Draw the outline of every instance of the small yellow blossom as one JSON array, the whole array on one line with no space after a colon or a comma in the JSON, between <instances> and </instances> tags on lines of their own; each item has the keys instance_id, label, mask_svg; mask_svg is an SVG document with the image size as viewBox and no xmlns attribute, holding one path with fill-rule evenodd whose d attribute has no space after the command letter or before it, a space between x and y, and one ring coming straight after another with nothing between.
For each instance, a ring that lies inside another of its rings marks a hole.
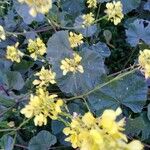
<instances>
[{"instance_id":1,"label":"small yellow blossom","mask_svg":"<svg viewBox=\"0 0 150 150\"><path fill-rule=\"evenodd\" d=\"M1 41L1 40L5 40L6 38L5 31L3 27L3 26L0 25L0 43Z\"/></svg>"},{"instance_id":2,"label":"small yellow blossom","mask_svg":"<svg viewBox=\"0 0 150 150\"><path fill-rule=\"evenodd\" d=\"M87 0L88 8L96 8L97 6L97 0Z\"/></svg>"},{"instance_id":3,"label":"small yellow blossom","mask_svg":"<svg viewBox=\"0 0 150 150\"><path fill-rule=\"evenodd\" d=\"M61 65L60 68L63 72L63 75L65 75L69 72L71 72L76 73L77 71L81 73L85 73L84 72L83 66L79 63L81 63L82 57L75 53L74 52L73 57L72 59L66 58L65 59L61 61Z\"/></svg>"},{"instance_id":4,"label":"small yellow blossom","mask_svg":"<svg viewBox=\"0 0 150 150\"><path fill-rule=\"evenodd\" d=\"M95 20L94 15L94 14L90 12L90 13L87 14L82 16L83 22L82 24L84 24L81 26L86 27L87 27L93 24Z\"/></svg>"},{"instance_id":5,"label":"small yellow blossom","mask_svg":"<svg viewBox=\"0 0 150 150\"><path fill-rule=\"evenodd\" d=\"M32 118L34 114L34 107L31 105L26 105L25 108L24 107L21 111L22 114L24 114L26 118Z\"/></svg>"},{"instance_id":6,"label":"small yellow blossom","mask_svg":"<svg viewBox=\"0 0 150 150\"><path fill-rule=\"evenodd\" d=\"M95 118L91 113L91 112L86 113L82 116L78 116L72 119L70 125L63 130L64 134L67 136L66 141L71 142L73 148L78 148L81 150L143 150L143 146L140 141L135 140L129 143L126 142L128 142L126 136L122 132L124 124L124 119L119 120L121 121L116 121L117 117L121 114L122 111L119 107L116 111L112 110L105 110L101 117ZM114 127L115 129L112 128Z\"/></svg>"},{"instance_id":7,"label":"small yellow blossom","mask_svg":"<svg viewBox=\"0 0 150 150\"><path fill-rule=\"evenodd\" d=\"M144 49L146 50L140 51L139 59L138 57L139 65L141 66L145 73L145 77L148 78L150 77L150 50L148 49Z\"/></svg>"},{"instance_id":8,"label":"small yellow blossom","mask_svg":"<svg viewBox=\"0 0 150 150\"><path fill-rule=\"evenodd\" d=\"M35 126L40 126L48 124L47 123L47 119L42 113L40 114L35 116L34 121Z\"/></svg>"},{"instance_id":9,"label":"small yellow blossom","mask_svg":"<svg viewBox=\"0 0 150 150\"><path fill-rule=\"evenodd\" d=\"M37 15L37 13L41 13L44 14L48 13L51 8L52 8L52 0L17 0L21 3L26 3L30 8L30 12L29 10L30 15L33 15L31 16L36 17Z\"/></svg>"},{"instance_id":10,"label":"small yellow blossom","mask_svg":"<svg viewBox=\"0 0 150 150\"><path fill-rule=\"evenodd\" d=\"M29 52L31 57L35 60L36 60L38 56L43 56L46 52L46 47L42 40L39 38L38 38L34 40L30 39L28 45L27 49L28 49Z\"/></svg>"},{"instance_id":11,"label":"small yellow blossom","mask_svg":"<svg viewBox=\"0 0 150 150\"><path fill-rule=\"evenodd\" d=\"M48 117L54 120L56 120L57 119L59 114L62 112L61 108L63 105L63 100L56 97L58 96L54 94L50 95L49 92L42 88L40 88L36 90L36 95L32 95L31 93L29 104L24 107L21 111L21 113L25 115L25 117L30 118L34 117L34 122L36 126L40 126L48 124L47 123L47 119Z\"/></svg>"},{"instance_id":12,"label":"small yellow blossom","mask_svg":"<svg viewBox=\"0 0 150 150\"><path fill-rule=\"evenodd\" d=\"M93 115L89 112L87 113L82 117L82 121L88 126L94 125L96 120Z\"/></svg>"},{"instance_id":13,"label":"small yellow blossom","mask_svg":"<svg viewBox=\"0 0 150 150\"><path fill-rule=\"evenodd\" d=\"M113 2L107 3L106 6L107 10L106 8L105 12L108 16L108 20L111 20L109 21L114 22L114 25L116 25L120 23L124 16L123 14L123 10L122 7L123 7L120 1L115 2L114 0Z\"/></svg>"},{"instance_id":14,"label":"small yellow blossom","mask_svg":"<svg viewBox=\"0 0 150 150\"><path fill-rule=\"evenodd\" d=\"M10 61L15 62L19 63L21 60L21 56L22 58L24 54L18 49L19 43L18 42L13 46L7 46L6 57L6 58L12 60Z\"/></svg>"},{"instance_id":15,"label":"small yellow blossom","mask_svg":"<svg viewBox=\"0 0 150 150\"><path fill-rule=\"evenodd\" d=\"M45 69L43 66L41 70L41 71L35 74L35 76L38 76L39 78L39 80L34 80L33 83L35 85L37 85L41 87L44 86L48 86L50 84L55 84L56 83L55 79L56 75L56 73L51 71L52 70Z\"/></svg>"},{"instance_id":16,"label":"small yellow blossom","mask_svg":"<svg viewBox=\"0 0 150 150\"><path fill-rule=\"evenodd\" d=\"M118 122L116 122L117 116L119 116L122 112L120 108L119 107L116 111L110 110L105 110L102 115L101 118L100 124L106 131L107 132L113 136L111 137L119 137L125 140L127 140L126 136L119 131L123 131L125 129L123 128L125 124L124 119L123 119Z\"/></svg>"},{"instance_id":17,"label":"small yellow blossom","mask_svg":"<svg viewBox=\"0 0 150 150\"><path fill-rule=\"evenodd\" d=\"M141 142L137 140L134 140L130 142L127 147L128 150L141 150L145 147L141 144Z\"/></svg>"},{"instance_id":18,"label":"small yellow blossom","mask_svg":"<svg viewBox=\"0 0 150 150\"><path fill-rule=\"evenodd\" d=\"M11 128L15 127L15 122L13 121L11 121L6 124Z\"/></svg>"},{"instance_id":19,"label":"small yellow blossom","mask_svg":"<svg viewBox=\"0 0 150 150\"><path fill-rule=\"evenodd\" d=\"M69 37L69 41L72 48L74 48L82 44L83 42L83 38L82 34L79 34L79 35L72 32L70 32Z\"/></svg>"}]
</instances>

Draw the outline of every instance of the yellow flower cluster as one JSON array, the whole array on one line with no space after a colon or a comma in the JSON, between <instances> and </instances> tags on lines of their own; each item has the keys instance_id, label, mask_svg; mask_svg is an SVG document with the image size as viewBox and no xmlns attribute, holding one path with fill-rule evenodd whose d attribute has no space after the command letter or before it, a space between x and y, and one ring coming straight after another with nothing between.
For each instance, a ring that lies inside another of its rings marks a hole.
<instances>
[{"instance_id":1,"label":"yellow flower cluster","mask_svg":"<svg viewBox=\"0 0 150 150\"><path fill-rule=\"evenodd\" d=\"M140 51L140 54L138 60L140 65L144 71L145 73L145 77L148 78L150 77L150 50L148 49L144 49L146 50Z\"/></svg>"},{"instance_id":2,"label":"yellow flower cluster","mask_svg":"<svg viewBox=\"0 0 150 150\"><path fill-rule=\"evenodd\" d=\"M5 40L6 38L5 32L4 28L0 25L0 43L1 41L1 40Z\"/></svg>"},{"instance_id":3,"label":"yellow flower cluster","mask_svg":"<svg viewBox=\"0 0 150 150\"><path fill-rule=\"evenodd\" d=\"M90 12L91 13L85 14L87 15L82 15L83 23L82 22L83 26L82 24L83 27L87 27L93 24L95 20L94 15L94 14Z\"/></svg>"},{"instance_id":4,"label":"yellow flower cluster","mask_svg":"<svg viewBox=\"0 0 150 150\"><path fill-rule=\"evenodd\" d=\"M69 59L70 58L65 58L65 59L61 61L61 65L60 68L63 72L63 75L65 75L69 72L77 73L75 72L79 71L80 73L84 73L84 70L82 65L80 65L82 58L82 57L75 53L74 52L72 60L71 58Z\"/></svg>"},{"instance_id":5,"label":"yellow flower cluster","mask_svg":"<svg viewBox=\"0 0 150 150\"><path fill-rule=\"evenodd\" d=\"M19 44L18 41L15 45L11 46L7 46L6 57L6 58L12 60L10 61L15 62L19 63L21 59L21 56L22 58L24 54L18 49Z\"/></svg>"},{"instance_id":6,"label":"yellow flower cluster","mask_svg":"<svg viewBox=\"0 0 150 150\"><path fill-rule=\"evenodd\" d=\"M115 25L119 24L123 18L124 17L123 12L122 6L123 7L120 1L115 2L114 0L113 2L107 3L106 6L107 9L105 11L108 16L108 21L109 19L112 23L113 21Z\"/></svg>"},{"instance_id":7,"label":"yellow flower cluster","mask_svg":"<svg viewBox=\"0 0 150 150\"><path fill-rule=\"evenodd\" d=\"M31 16L36 17L37 15L37 13L41 13L44 14L48 13L51 8L52 8L52 0L17 0L21 3L26 3L30 8L30 12L29 10L30 15L33 15Z\"/></svg>"},{"instance_id":8,"label":"yellow flower cluster","mask_svg":"<svg viewBox=\"0 0 150 150\"><path fill-rule=\"evenodd\" d=\"M96 8L97 6L97 0L87 0L88 8Z\"/></svg>"},{"instance_id":9,"label":"yellow flower cluster","mask_svg":"<svg viewBox=\"0 0 150 150\"><path fill-rule=\"evenodd\" d=\"M46 86L48 86L51 82L51 84L55 84L56 83L55 79L56 75L56 73L51 71L52 70L45 69L43 66L41 70L41 71L35 74L35 76L38 76L39 78L39 80L34 80L33 83L34 85L38 85L39 87Z\"/></svg>"},{"instance_id":10,"label":"yellow flower cluster","mask_svg":"<svg viewBox=\"0 0 150 150\"><path fill-rule=\"evenodd\" d=\"M82 34L79 34L79 35L75 33L71 32L69 34L69 41L72 48L74 48L82 44L83 42L83 38Z\"/></svg>"},{"instance_id":11,"label":"yellow flower cluster","mask_svg":"<svg viewBox=\"0 0 150 150\"><path fill-rule=\"evenodd\" d=\"M34 122L35 126L39 126L46 125L47 123L47 119L48 117L54 120L56 120L61 112L61 106L63 106L63 100L58 98L57 99L57 95L50 95L49 92L44 90L45 89L40 88L38 89L37 90L36 95L31 95L29 104L25 106L26 107L21 110L21 113L25 115L25 117L30 118L34 117Z\"/></svg>"},{"instance_id":12,"label":"yellow flower cluster","mask_svg":"<svg viewBox=\"0 0 150 150\"><path fill-rule=\"evenodd\" d=\"M123 127L125 123L123 118L119 121L116 121L117 117L121 114L122 111L119 107L116 111L110 110L105 110L100 118L96 118L89 112L82 116L83 117L77 116L72 119L72 121L68 127L64 128L63 133L67 136L66 141L68 141L72 143L72 147L74 148L78 148L81 150L142 150L143 146L139 141L135 140L128 144L127 141L126 135L125 135L121 132L125 129Z\"/></svg>"},{"instance_id":13,"label":"yellow flower cluster","mask_svg":"<svg viewBox=\"0 0 150 150\"><path fill-rule=\"evenodd\" d=\"M28 49L29 52L31 57L35 60L36 60L38 56L43 56L46 52L46 47L42 40L39 38L38 38L34 40L30 39L28 45L27 49Z\"/></svg>"}]
</instances>

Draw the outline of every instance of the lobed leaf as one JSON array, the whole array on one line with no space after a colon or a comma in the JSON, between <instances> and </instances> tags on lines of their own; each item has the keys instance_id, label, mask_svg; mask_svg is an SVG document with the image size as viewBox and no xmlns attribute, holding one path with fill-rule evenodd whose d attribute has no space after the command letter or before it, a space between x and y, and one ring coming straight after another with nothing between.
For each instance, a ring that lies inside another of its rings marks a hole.
<instances>
[{"instance_id":1,"label":"lobed leaf","mask_svg":"<svg viewBox=\"0 0 150 150\"><path fill-rule=\"evenodd\" d=\"M56 137L49 132L44 130L41 131L29 141L29 145L28 146L29 150L49 150L49 148L57 142Z\"/></svg>"},{"instance_id":2,"label":"lobed leaf","mask_svg":"<svg viewBox=\"0 0 150 150\"><path fill-rule=\"evenodd\" d=\"M131 23L126 31L127 41L130 45L134 47L137 46L137 45L140 41L141 40L145 42L146 44L150 45L150 22L148 21L146 21L142 19L138 19L136 20L132 23Z\"/></svg>"},{"instance_id":3,"label":"lobed leaf","mask_svg":"<svg viewBox=\"0 0 150 150\"><path fill-rule=\"evenodd\" d=\"M60 70L61 60L62 60L69 57L70 59L71 55L72 57L73 51L70 47L70 44L68 40L68 32L66 31L60 31L56 33L49 39L48 44L48 52L47 56L51 63L52 63L53 69L56 73L57 74L56 79L57 77L57 84L62 91L66 93L70 93L76 95L78 95L90 89L96 84L98 83L101 76L102 75L105 73L104 65L104 61L100 54L95 51L90 50L84 51L79 52L79 54L82 58L81 65L82 65L84 69L84 73L76 72L75 74L71 73L69 73L65 76L61 73L63 73L61 69ZM92 71L92 75L91 73Z\"/></svg>"},{"instance_id":4,"label":"lobed leaf","mask_svg":"<svg viewBox=\"0 0 150 150\"><path fill-rule=\"evenodd\" d=\"M147 113L142 113L140 116L133 119L127 119L126 126L126 133L131 135L134 136L139 136L141 133L141 139L144 140L149 139L150 137L150 129L149 131L150 126L150 122L147 117L146 114Z\"/></svg>"},{"instance_id":5,"label":"lobed leaf","mask_svg":"<svg viewBox=\"0 0 150 150\"><path fill-rule=\"evenodd\" d=\"M135 9L140 5L141 1L142 0L121 0L121 1L123 5L123 10L124 14L126 14L131 11Z\"/></svg>"},{"instance_id":6,"label":"lobed leaf","mask_svg":"<svg viewBox=\"0 0 150 150\"><path fill-rule=\"evenodd\" d=\"M97 25L92 25L84 28L82 27L83 21L82 16L80 16L75 19L74 27L76 31L80 33L85 37L91 37L92 36L98 31L100 32L100 28L99 30L97 30Z\"/></svg>"},{"instance_id":7,"label":"lobed leaf","mask_svg":"<svg viewBox=\"0 0 150 150\"><path fill-rule=\"evenodd\" d=\"M124 106L125 106L131 109L134 113L138 113L142 111L144 105L145 105L147 98L147 87L146 83L142 77L136 74L131 74L119 80L115 81L108 85L107 85L100 89L89 95L88 100L91 106L92 110L98 113L103 111L105 109L111 109L109 108L116 109L117 107Z\"/></svg>"}]
</instances>

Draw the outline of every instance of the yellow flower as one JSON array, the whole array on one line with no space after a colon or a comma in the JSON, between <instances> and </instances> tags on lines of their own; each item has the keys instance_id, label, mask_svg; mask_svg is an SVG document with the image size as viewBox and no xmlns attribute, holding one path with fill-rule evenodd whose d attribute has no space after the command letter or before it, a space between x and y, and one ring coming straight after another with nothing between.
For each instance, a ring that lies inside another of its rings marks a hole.
<instances>
[{"instance_id":1,"label":"yellow flower","mask_svg":"<svg viewBox=\"0 0 150 150\"><path fill-rule=\"evenodd\" d=\"M83 22L82 24L84 24L81 26L86 27L87 27L93 24L95 20L94 15L94 14L90 12L90 13L87 14L82 16Z\"/></svg>"},{"instance_id":2,"label":"yellow flower","mask_svg":"<svg viewBox=\"0 0 150 150\"><path fill-rule=\"evenodd\" d=\"M37 13L41 13L44 14L48 13L51 8L52 8L52 0L17 0L21 3L26 3L30 8L30 12L29 10L30 15L33 15L31 16L36 17L37 15Z\"/></svg>"},{"instance_id":3,"label":"yellow flower","mask_svg":"<svg viewBox=\"0 0 150 150\"><path fill-rule=\"evenodd\" d=\"M61 106L63 106L63 103L62 99L58 99L55 105L55 110L57 113L61 113Z\"/></svg>"},{"instance_id":4,"label":"yellow flower","mask_svg":"<svg viewBox=\"0 0 150 150\"><path fill-rule=\"evenodd\" d=\"M90 134L94 140L96 144L101 144L99 145L103 144L103 138L100 132L97 131L99 130L93 129L90 131Z\"/></svg>"},{"instance_id":5,"label":"yellow flower","mask_svg":"<svg viewBox=\"0 0 150 150\"><path fill-rule=\"evenodd\" d=\"M18 42L13 46L7 46L6 58L12 60L10 61L19 63L21 59L21 58L24 54L20 51L19 52L18 47L19 43Z\"/></svg>"},{"instance_id":6,"label":"yellow flower","mask_svg":"<svg viewBox=\"0 0 150 150\"><path fill-rule=\"evenodd\" d=\"M69 41L72 48L74 48L82 44L83 42L83 38L82 34L80 34L78 35L72 32L70 32L69 37Z\"/></svg>"},{"instance_id":7,"label":"yellow flower","mask_svg":"<svg viewBox=\"0 0 150 150\"><path fill-rule=\"evenodd\" d=\"M47 123L47 119L42 113L40 114L35 116L34 121L35 126L40 126L48 124Z\"/></svg>"},{"instance_id":8,"label":"yellow flower","mask_svg":"<svg viewBox=\"0 0 150 150\"><path fill-rule=\"evenodd\" d=\"M80 143L82 144L79 144L80 149L83 150L97 150L95 149L96 147L95 148L96 144L94 142L92 135L90 133L91 131L86 130L82 129L82 133L81 131L79 135ZM98 150L98 147L97 148Z\"/></svg>"},{"instance_id":9,"label":"yellow flower","mask_svg":"<svg viewBox=\"0 0 150 150\"><path fill-rule=\"evenodd\" d=\"M46 47L42 40L39 38L35 39L36 40L29 39L28 47L27 48L29 52L31 57L35 60L37 60L38 55L39 56L43 56L46 52Z\"/></svg>"},{"instance_id":10,"label":"yellow flower","mask_svg":"<svg viewBox=\"0 0 150 150\"><path fill-rule=\"evenodd\" d=\"M58 116L62 111L61 112L61 108L63 105L63 100L56 97L58 96L54 94L50 95L49 92L42 88L38 88L36 92L36 95L33 95L31 94L30 100L28 105L24 106L26 107L22 109L21 112L23 114L28 118L30 118L34 117L34 122L36 126L40 126L48 124L47 123L47 119L48 117L55 120L56 118L57 120Z\"/></svg>"},{"instance_id":11,"label":"yellow flower","mask_svg":"<svg viewBox=\"0 0 150 150\"><path fill-rule=\"evenodd\" d=\"M123 7L120 1L115 2L114 0L113 2L107 3L106 6L107 10L106 8L105 12L108 16L108 20L111 20L109 21L114 22L115 25L119 24L123 18L124 17L123 12L122 6Z\"/></svg>"},{"instance_id":12,"label":"yellow flower","mask_svg":"<svg viewBox=\"0 0 150 150\"><path fill-rule=\"evenodd\" d=\"M104 130L110 134L115 138L118 138L119 137L125 140L127 140L126 136L119 131L121 131L125 129L123 128L125 123L124 120L125 119L119 120L121 121L116 122L117 116L119 116L122 112L120 108L119 107L116 111L110 110L105 110L102 115L101 118L100 123L100 127L101 125L103 129L104 127Z\"/></svg>"},{"instance_id":13,"label":"yellow flower","mask_svg":"<svg viewBox=\"0 0 150 150\"><path fill-rule=\"evenodd\" d=\"M15 122L13 121L11 121L6 124L11 128L15 127Z\"/></svg>"},{"instance_id":14,"label":"yellow flower","mask_svg":"<svg viewBox=\"0 0 150 150\"><path fill-rule=\"evenodd\" d=\"M140 141L136 140L134 140L130 142L127 146L127 150L143 150L144 147L143 146Z\"/></svg>"},{"instance_id":15,"label":"yellow flower","mask_svg":"<svg viewBox=\"0 0 150 150\"><path fill-rule=\"evenodd\" d=\"M139 59L138 57L139 65L141 66L145 73L145 77L148 78L150 77L150 50L148 49L144 49L146 50L140 51Z\"/></svg>"},{"instance_id":16,"label":"yellow flower","mask_svg":"<svg viewBox=\"0 0 150 150\"><path fill-rule=\"evenodd\" d=\"M25 108L24 107L21 111L21 114L24 114L26 118L32 118L34 114L34 107L31 105L26 105Z\"/></svg>"},{"instance_id":17,"label":"yellow flower","mask_svg":"<svg viewBox=\"0 0 150 150\"><path fill-rule=\"evenodd\" d=\"M48 86L51 82L51 84L55 84L56 83L55 79L56 75L56 73L51 71L52 70L45 69L43 66L41 70L41 71L35 74L35 76L38 76L39 78L39 80L34 80L33 83L35 85L39 85L40 87L44 86Z\"/></svg>"},{"instance_id":18,"label":"yellow flower","mask_svg":"<svg viewBox=\"0 0 150 150\"><path fill-rule=\"evenodd\" d=\"M3 26L0 25L0 43L1 41L1 40L5 40L6 38L5 31L3 27Z\"/></svg>"},{"instance_id":19,"label":"yellow flower","mask_svg":"<svg viewBox=\"0 0 150 150\"><path fill-rule=\"evenodd\" d=\"M69 72L71 72L76 73L77 71L81 73L84 73L84 70L82 65L80 65L82 58L82 57L75 53L74 52L73 57L72 59L66 58L65 59L61 61L61 65L60 68L63 72L63 75L65 75Z\"/></svg>"},{"instance_id":20,"label":"yellow flower","mask_svg":"<svg viewBox=\"0 0 150 150\"><path fill-rule=\"evenodd\" d=\"M72 143L72 146L73 148L77 148L78 147L78 136L77 133L75 131L70 131L70 132L68 132L68 134L72 134L70 135L71 136L65 139L65 141L67 141ZM64 131L65 132L65 130ZM67 133L67 132L66 132Z\"/></svg>"},{"instance_id":21,"label":"yellow flower","mask_svg":"<svg viewBox=\"0 0 150 150\"><path fill-rule=\"evenodd\" d=\"M82 117L82 121L88 126L90 127L90 126L95 124L96 120L93 115L89 112L87 113Z\"/></svg>"},{"instance_id":22,"label":"yellow flower","mask_svg":"<svg viewBox=\"0 0 150 150\"><path fill-rule=\"evenodd\" d=\"M88 8L96 8L97 6L97 0L87 0Z\"/></svg>"},{"instance_id":23,"label":"yellow flower","mask_svg":"<svg viewBox=\"0 0 150 150\"><path fill-rule=\"evenodd\" d=\"M116 111L112 110L108 110L110 109L104 111L101 117L95 118L90 112L86 113L82 116L78 116L72 119L70 125L63 130L64 134L67 136L66 141L71 142L73 148L78 148L81 150L142 150L143 146L140 141L133 141L128 144L127 141L126 137L122 132L124 123L124 119L119 120L121 121L116 121L117 116L119 116L122 112L120 108L119 107ZM114 127L115 129L112 128ZM113 132L111 131L114 130Z\"/></svg>"}]
</instances>

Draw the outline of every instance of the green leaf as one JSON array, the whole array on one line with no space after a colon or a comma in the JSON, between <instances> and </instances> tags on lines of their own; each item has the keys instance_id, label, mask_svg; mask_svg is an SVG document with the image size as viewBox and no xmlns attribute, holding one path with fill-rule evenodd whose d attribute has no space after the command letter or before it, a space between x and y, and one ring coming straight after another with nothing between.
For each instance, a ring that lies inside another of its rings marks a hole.
<instances>
[{"instance_id":1,"label":"green leaf","mask_svg":"<svg viewBox=\"0 0 150 150\"><path fill-rule=\"evenodd\" d=\"M49 150L49 148L57 142L56 137L49 132L44 130L40 132L35 136L31 139L28 146L29 150Z\"/></svg>"},{"instance_id":2,"label":"green leaf","mask_svg":"<svg viewBox=\"0 0 150 150\"><path fill-rule=\"evenodd\" d=\"M48 46L47 51L47 58L51 63L55 63L54 62L59 60L62 56L71 56L72 53L69 40L67 39L69 38L68 33L67 31L60 31L58 32L57 32L51 37L50 38L48 41L47 46Z\"/></svg>"},{"instance_id":3,"label":"green leaf","mask_svg":"<svg viewBox=\"0 0 150 150\"><path fill-rule=\"evenodd\" d=\"M61 64L61 60L65 59L66 58L70 58L72 57L74 52L73 51L70 47L70 44L68 40L68 32L66 31L60 31L56 33L49 39L47 46L48 44L48 52L47 57L52 65L52 69L56 72L56 76L57 84L62 91L66 93L69 93L77 95L89 90L96 84L99 83L99 80L102 74L103 75L105 72L104 65L104 61L100 54L96 52L91 50L84 51L79 52L79 54L82 58L81 65L82 65L84 69L84 73L76 72L75 74L71 73L68 73L68 74L64 76L62 71L60 68ZM91 73L92 71L92 75Z\"/></svg>"},{"instance_id":4,"label":"green leaf","mask_svg":"<svg viewBox=\"0 0 150 150\"><path fill-rule=\"evenodd\" d=\"M8 135L4 135L0 140L0 148L4 149L5 150L12 150L13 140L13 138L12 137Z\"/></svg>"},{"instance_id":5,"label":"green leaf","mask_svg":"<svg viewBox=\"0 0 150 150\"><path fill-rule=\"evenodd\" d=\"M56 120L52 120L51 125L52 133L56 135L57 134L61 133L65 126L62 122Z\"/></svg>"},{"instance_id":6,"label":"green leaf","mask_svg":"<svg viewBox=\"0 0 150 150\"><path fill-rule=\"evenodd\" d=\"M123 5L123 10L124 14L125 14L135 9L140 5L141 1L142 0L121 0L121 1Z\"/></svg>"},{"instance_id":7,"label":"green leaf","mask_svg":"<svg viewBox=\"0 0 150 150\"><path fill-rule=\"evenodd\" d=\"M18 1L14 0L14 7L17 12L23 19L26 24L31 24L34 20L37 21L41 22L44 18L44 15L42 14L37 14L37 16L36 17L32 17L29 12L30 11L30 7L28 5L19 3Z\"/></svg>"},{"instance_id":8,"label":"green leaf","mask_svg":"<svg viewBox=\"0 0 150 150\"><path fill-rule=\"evenodd\" d=\"M143 118L140 116L141 117L137 117L133 119L132 118L128 118L126 121L126 128L125 132L128 134L132 135L133 136L140 134L142 128L146 126L145 125Z\"/></svg>"},{"instance_id":9,"label":"green leaf","mask_svg":"<svg viewBox=\"0 0 150 150\"><path fill-rule=\"evenodd\" d=\"M4 71L4 69L9 70L10 70L10 66L13 64L11 62L6 60L0 59L0 69L1 67Z\"/></svg>"},{"instance_id":10,"label":"green leaf","mask_svg":"<svg viewBox=\"0 0 150 150\"><path fill-rule=\"evenodd\" d=\"M98 43L91 45L93 46L83 48L83 52L84 51L92 50L98 53L104 58L109 57L111 53L110 49L109 48L105 43L99 42Z\"/></svg>"},{"instance_id":11,"label":"green leaf","mask_svg":"<svg viewBox=\"0 0 150 150\"><path fill-rule=\"evenodd\" d=\"M67 57L62 57L61 59L54 62L53 65L53 69L56 73L57 74L56 78L57 84L62 91L66 93L70 93L74 95L79 95L89 91L90 90L96 85L100 82L100 78L104 73L105 75L104 62L104 61L100 54L91 50L87 51L82 51L78 54L82 57L81 63L79 63L83 66L84 72L84 73L77 72L73 74L74 73L70 72L66 75L64 77L62 70L60 69L61 61L61 60L66 58Z\"/></svg>"},{"instance_id":12,"label":"green leaf","mask_svg":"<svg viewBox=\"0 0 150 150\"><path fill-rule=\"evenodd\" d=\"M6 70L4 71L0 71L0 84L3 86L7 86L7 89L13 89L18 90L22 89L22 88L24 85L24 81L20 73L15 71L10 71Z\"/></svg>"},{"instance_id":13,"label":"green leaf","mask_svg":"<svg viewBox=\"0 0 150 150\"><path fill-rule=\"evenodd\" d=\"M144 6L144 10L150 11L150 1L149 1L145 3Z\"/></svg>"},{"instance_id":14,"label":"green leaf","mask_svg":"<svg viewBox=\"0 0 150 150\"><path fill-rule=\"evenodd\" d=\"M111 84L107 85L100 89L89 95L88 100L90 104L92 109L97 112L102 112L104 109L113 108L117 109L116 108L121 106L125 106L129 108L134 112L137 113L142 111L143 107L144 106L147 99L147 86L145 80L140 76L139 76L135 73L133 74L128 75L121 79L113 82Z\"/></svg>"},{"instance_id":15,"label":"green leaf","mask_svg":"<svg viewBox=\"0 0 150 150\"><path fill-rule=\"evenodd\" d=\"M7 107L10 107L14 105L15 104L15 100L14 100L7 96L2 96L4 95L0 94L0 105Z\"/></svg>"},{"instance_id":16,"label":"green leaf","mask_svg":"<svg viewBox=\"0 0 150 150\"><path fill-rule=\"evenodd\" d=\"M147 107L148 111L147 112L147 116L150 121L150 103Z\"/></svg>"},{"instance_id":17,"label":"green leaf","mask_svg":"<svg viewBox=\"0 0 150 150\"><path fill-rule=\"evenodd\" d=\"M0 128L4 129L8 128L8 122L6 121L0 121Z\"/></svg>"},{"instance_id":18,"label":"green leaf","mask_svg":"<svg viewBox=\"0 0 150 150\"><path fill-rule=\"evenodd\" d=\"M100 33L100 28L98 31L97 29L97 25L92 25L88 27L83 28L82 25L83 25L83 21L84 21L82 17L83 16L80 16L76 18L75 21L74 27L76 31L80 33L85 37L90 37L94 35L95 33L99 31Z\"/></svg>"},{"instance_id":19,"label":"green leaf","mask_svg":"<svg viewBox=\"0 0 150 150\"><path fill-rule=\"evenodd\" d=\"M83 102L83 101L80 100L82 99L77 99L72 102L68 103L68 107L70 114L71 112L72 116L75 111L77 114L81 114L81 115L85 114L86 110L85 107L86 109L86 107Z\"/></svg>"},{"instance_id":20,"label":"green leaf","mask_svg":"<svg viewBox=\"0 0 150 150\"><path fill-rule=\"evenodd\" d=\"M63 4L61 4L63 11L66 11L72 15L75 16L80 14L84 8L84 0L61 0L61 3Z\"/></svg>"},{"instance_id":21,"label":"green leaf","mask_svg":"<svg viewBox=\"0 0 150 150\"><path fill-rule=\"evenodd\" d=\"M32 67L33 66L33 62L24 60L20 60L22 61L19 63L14 63L13 68L13 70L18 71L20 71L25 72L29 70L31 66Z\"/></svg>"},{"instance_id":22,"label":"green leaf","mask_svg":"<svg viewBox=\"0 0 150 150\"><path fill-rule=\"evenodd\" d=\"M62 132L65 126L62 122L56 120L52 120L51 125L52 133L57 136L57 140L63 145L67 146L71 146L70 143L65 141L66 136L65 136L63 132Z\"/></svg>"},{"instance_id":23,"label":"green leaf","mask_svg":"<svg viewBox=\"0 0 150 150\"><path fill-rule=\"evenodd\" d=\"M133 136L137 136L141 135L141 139L144 140L149 139L150 137L150 129L149 131L150 127L150 122L147 117L146 113L142 113L140 116L133 119L127 119L126 126L126 133L131 135Z\"/></svg>"},{"instance_id":24,"label":"green leaf","mask_svg":"<svg viewBox=\"0 0 150 150\"><path fill-rule=\"evenodd\" d=\"M7 85L9 88L10 89L14 89L18 90L22 89L24 85L24 81L20 73L15 71L8 71L6 72L7 78L7 82L6 80Z\"/></svg>"},{"instance_id":25,"label":"green leaf","mask_svg":"<svg viewBox=\"0 0 150 150\"><path fill-rule=\"evenodd\" d=\"M140 40L144 41L145 43L149 45L150 43L150 22L148 21L146 21L142 19L138 19L133 22L134 23L129 24L129 26L127 30L126 31L127 41L130 45L134 47L138 44L139 44Z\"/></svg>"}]
</instances>

